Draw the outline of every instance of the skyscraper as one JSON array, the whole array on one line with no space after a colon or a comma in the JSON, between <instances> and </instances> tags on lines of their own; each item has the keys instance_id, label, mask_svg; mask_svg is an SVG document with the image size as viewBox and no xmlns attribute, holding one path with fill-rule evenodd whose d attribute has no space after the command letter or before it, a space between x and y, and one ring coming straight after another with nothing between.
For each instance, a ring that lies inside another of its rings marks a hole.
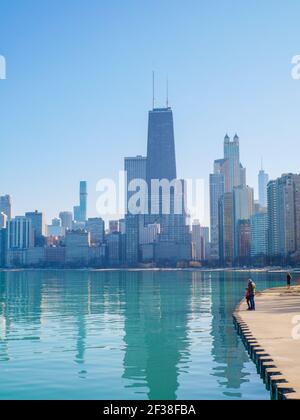
<instances>
[{"instance_id":1,"label":"skyscraper","mask_svg":"<svg viewBox=\"0 0 300 420\"><path fill-rule=\"evenodd\" d=\"M234 199L233 192L229 193L225 193L221 199L219 203L219 230L220 260L222 264L232 266L234 259Z\"/></svg>"},{"instance_id":2,"label":"skyscraper","mask_svg":"<svg viewBox=\"0 0 300 420\"><path fill-rule=\"evenodd\" d=\"M74 221L76 224L81 222L81 213L80 206L74 206L73 210L74 220Z\"/></svg>"},{"instance_id":3,"label":"skyscraper","mask_svg":"<svg viewBox=\"0 0 300 420\"><path fill-rule=\"evenodd\" d=\"M73 217L72 212L66 211L62 212L60 212L59 217L61 221L61 226L67 230L71 230L72 228L73 221Z\"/></svg>"},{"instance_id":4,"label":"skyscraper","mask_svg":"<svg viewBox=\"0 0 300 420\"><path fill-rule=\"evenodd\" d=\"M267 190L268 202L268 255L271 257L280 256L280 242L279 223L279 219L278 196L278 182L275 180L271 180L268 184Z\"/></svg>"},{"instance_id":5,"label":"skyscraper","mask_svg":"<svg viewBox=\"0 0 300 420\"><path fill-rule=\"evenodd\" d=\"M129 191L130 184L136 180L142 180L146 182L147 160L147 158L139 155L134 157L126 157L124 163L124 169L127 175L126 196L126 209L128 213L128 206L130 202L130 198L136 193L133 191ZM144 198L147 200L147 197Z\"/></svg>"},{"instance_id":6,"label":"skyscraper","mask_svg":"<svg viewBox=\"0 0 300 420\"><path fill-rule=\"evenodd\" d=\"M240 164L240 185L244 187L247 185L247 172L245 166L244 168L242 164Z\"/></svg>"},{"instance_id":7,"label":"skyscraper","mask_svg":"<svg viewBox=\"0 0 300 420\"><path fill-rule=\"evenodd\" d=\"M139 230L140 226L144 227L144 214L133 214L129 211L128 207L130 200L134 193L133 191L129 191L129 187L131 182L135 180L142 180L146 182L147 158L142 156L137 156L135 157L129 157L125 158L124 167L127 174L126 197L126 211L125 222L126 244L126 257L125 259L128 265L134 265L138 263L139 259ZM147 204L148 197L145 197L146 202Z\"/></svg>"},{"instance_id":8,"label":"skyscraper","mask_svg":"<svg viewBox=\"0 0 300 420\"><path fill-rule=\"evenodd\" d=\"M6 215L8 219L11 219L12 214L11 211L12 204L11 203L11 197L8 195L4 195L6 196L0 196L0 213L4 213Z\"/></svg>"},{"instance_id":9,"label":"skyscraper","mask_svg":"<svg viewBox=\"0 0 300 420\"><path fill-rule=\"evenodd\" d=\"M231 192L232 192L232 190L230 184L230 163L228 159L219 159L214 161L214 174L219 174L223 175L224 181L223 179L224 187L224 193Z\"/></svg>"},{"instance_id":10,"label":"skyscraper","mask_svg":"<svg viewBox=\"0 0 300 420\"><path fill-rule=\"evenodd\" d=\"M201 232L202 250L202 259L204 260L208 260L210 257L210 232L209 227L201 226Z\"/></svg>"},{"instance_id":11,"label":"skyscraper","mask_svg":"<svg viewBox=\"0 0 300 420\"><path fill-rule=\"evenodd\" d=\"M107 236L108 256L108 262L111 267L116 267L120 265L121 261L121 253L122 249L121 244L121 235L119 232L116 232L112 233Z\"/></svg>"},{"instance_id":12,"label":"skyscraper","mask_svg":"<svg viewBox=\"0 0 300 420\"><path fill-rule=\"evenodd\" d=\"M105 224L103 219L101 218L89 218L87 222L86 223L86 229L90 234L90 236L91 244L95 245L99 245L103 243L104 243L105 235Z\"/></svg>"},{"instance_id":13,"label":"skyscraper","mask_svg":"<svg viewBox=\"0 0 300 420\"><path fill-rule=\"evenodd\" d=\"M89 253L90 241L90 235L87 231L79 230L77 231L67 231L66 234L65 244L66 246L66 264L78 267L82 266L84 267L88 266Z\"/></svg>"},{"instance_id":14,"label":"skyscraper","mask_svg":"<svg viewBox=\"0 0 300 420\"><path fill-rule=\"evenodd\" d=\"M240 186L234 189L234 215L236 221L243 220L250 220L250 219L254 212L254 189L248 186L244 187Z\"/></svg>"},{"instance_id":15,"label":"skyscraper","mask_svg":"<svg viewBox=\"0 0 300 420\"><path fill-rule=\"evenodd\" d=\"M237 226L237 239L236 239L238 244L237 249L238 247L238 253L237 257L240 264L248 264L251 256L251 225L250 220L246 219L247 220L239 220Z\"/></svg>"},{"instance_id":16,"label":"skyscraper","mask_svg":"<svg viewBox=\"0 0 300 420\"><path fill-rule=\"evenodd\" d=\"M268 209L269 255L285 257L293 256L293 254L300 251L300 175L292 174L286 174L274 181L270 181L268 185Z\"/></svg>"},{"instance_id":17,"label":"skyscraper","mask_svg":"<svg viewBox=\"0 0 300 420\"><path fill-rule=\"evenodd\" d=\"M5 228L6 228L7 221L8 219L6 215L7 214L5 214L1 212L0 215L0 229Z\"/></svg>"},{"instance_id":18,"label":"skyscraper","mask_svg":"<svg viewBox=\"0 0 300 420\"><path fill-rule=\"evenodd\" d=\"M241 177L243 169L241 166L240 161L239 138L236 134L232 142L227 134L224 140L224 159L227 159L229 162L229 192L233 191L233 188L241 185ZM244 179L244 173L243 176Z\"/></svg>"},{"instance_id":19,"label":"skyscraper","mask_svg":"<svg viewBox=\"0 0 300 420\"><path fill-rule=\"evenodd\" d=\"M193 222L192 229L192 241L194 250L193 257L196 261L198 261L202 260L202 245L201 230L201 226L199 221L197 220Z\"/></svg>"},{"instance_id":20,"label":"skyscraper","mask_svg":"<svg viewBox=\"0 0 300 420\"><path fill-rule=\"evenodd\" d=\"M203 261L208 259L210 255L209 230L209 229L210 228L201 226L199 221L195 220L192 226L192 240L193 244L194 252L193 258L198 261Z\"/></svg>"},{"instance_id":21,"label":"skyscraper","mask_svg":"<svg viewBox=\"0 0 300 420\"><path fill-rule=\"evenodd\" d=\"M254 190L248 186L240 186L234 188L234 242L235 258L238 258L239 256L246 257L245 250L248 245L245 245L245 238L248 234L250 229L250 219L254 212ZM241 241L241 230L243 234L245 234L243 239ZM242 244L243 250L239 249ZM250 245L249 247L249 257L250 255ZM250 237L249 240L250 243Z\"/></svg>"},{"instance_id":22,"label":"skyscraper","mask_svg":"<svg viewBox=\"0 0 300 420\"><path fill-rule=\"evenodd\" d=\"M176 179L177 175L176 168L175 145L174 135L173 116L171 108L160 108L158 109L154 109L149 112L148 135L147 158L147 180L149 187L151 184L151 179L166 179L170 181Z\"/></svg>"},{"instance_id":23,"label":"skyscraper","mask_svg":"<svg viewBox=\"0 0 300 420\"><path fill-rule=\"evenodd\" d=\"M233 256L237 256L239 245L237 233L237 221L245 219L240 215L235 213L243 213L242 204L243 200L238 200L240 191L249 191L246 182L246 170L240 162L240 141L236 133L232 141L227 134L224 139L224 155L223 159L214 160L214 173L210 175L210 208L211 230L211 260L219 260L223 263L233 263ZM235 207L237 207L237 211L235 212Z\"/></svg>"},{"instance_id":24,"label":"skyscraper","mask_svg":"<svg viewBox=\"0 0 300 420\"><path fill-rule=\"evenodd\" d=\"M6 248L7 248L6 244L7 238L6 240L7 230L5 229L1 229L0 227L0 267L4 267L6 263Z\"/></svg>"},{"instance_id":25,"label":"skyscraper","mask_svg":"<svg viewBox=\"0 0 300 420\"><path fill-rule=\"evenodd\" d=\"M279 219L280 245L280 254L286 256L291 255L295 252L300 250L300 175L291 174L287 174L278 179L278 197Z\"/></svg>"},{"instance_id":26,"label":"skyscraper","mask_svg":"<svg viewBox=\"0 0 300 420\"><path fill-rule=\"evenodd\" d=\"M220 259L219 250L219 205L220 201L224 194L224 175L220 172L216 172L215 168L215 173L210 175L210 213L211 235L211 259L216 261Z\"/></svg>"},{"instance_id":27,"label":"skyscraper","mask_svg":"<svg viewBox=\"0 0 300 420\"><path fill-rule=\"evenodd\" d=\"M44 237L45 239L47 233L46 230L46 223L45 218L43 213L36 210L37 211L31 212L29 212L25 213L25 217L30 220L31 220L31 224L33 232L34 238L34 242L35 246L40 246L44 245Z\"/></svg>"},{"instance_id":28,"label":"skyscraper","mask_svg":"<svg viewBox=\"0 0 300 420\"><path fill-rule=\"evenodd\" d=\"M15 218L8 221L7 244L7 248L10 250L16 249L18 250L22 250L30 248L34 246L33 235L32 223L31 219L21 216Z\"/></svg>"},{"instance_id":29,"label":"skyscraper","mask_svg":"<svg viewBox=\"0 0 300 420\"><path fill-rule=\"evenodd\" d=\"M268 224L268 215L266 210L264 210L251 216L250 223L251 221L251 257L267 256L267 246Z\"/></svg>"},{"instance_id":30,"label":"skyscraper","mask_svg":"<svg viewBox=\"0 0 300 420\"><path fill-rule=\"evenodd\" d=\"M52 224L47 226L47 237L49 238L53 238L64 237L66 232L66 228L61 226L61 219L55 218L53 219L52 220Z\"/></svg>"},{"instance_id":31,"label":"skyscraper","mask_svg":"<svg viewBox=\"0 0 300 420\"><path fill-rule=\"evenodd\" d=\"M109 223L109 234L115 233L119 233L120 229L120 225L119 220L110 220Z\"/></svg>"},{"instance_id":32,"label":"skyscraper","mask_svg":"<svg viewBox=\"0 0 300 420\"><path fill-rule=\"evenodd\" d=\"M262 208L266 208L267 206L267 188L269 179L269 175L262 169L261 169L258 176L259 192L259 203Z\"/></svg>"},{"instance_id":33,"label":"skyscraper","mask_svg":"<svg viewBox=\"0 0 300 420\"><path fill-rule=\"evenodd\" d=\"M161 231L163 234L162 211L163 201L168 199L160 189L159 193L152 188L152 181L156 180L160 181L164 179L170 181L176 180L177 173L176 170L175 143L174 134L173 115L171 108L158 108L149 112L148 131L147 158L146 178L149 191L148 203L149 209L149 215L146 219L146 224L159 223L162 229ZM151 203L152 204L156 202L159 210L157 214L153 214ZM171 206L172 208L172 200L174 203L174 196L172 193L170 197ZM167 222L168 218L164 221Z\"/></svg>"},{"instance_id":34,"label":"skyscraper","mask_svg":"<svg viewBox=\"0 0 300 420\"><path fill-rule=\"evenodd\" d=\"M87 190L87 182L85 181L80 181L79 202L79 206L75 206L74 209L74 218L75 222L84 223L86 222L87 218L87 199L88 195Z\"/></svg>"},{"instance_id":35,"label":"skyscraper","mask_svg":"<svg viewBox=\"0 0 300 420\"><path fill-rule=\"evenodd\" d=\"M148 138L147 155L147 167L146 176L150 194L149 195L148 206L150 215L146 219L146 224L158 223L161 227L160 242L186 245L190 247L190 255L191 253L191 240L186 221L185 202L186 186L184 181L177 179L175 148L173 114L170 107L154 109L149 112ZM155 190L152 184L153 180L160 181L165 180L172 184L167 191L162 188ZM156 203L158 211L155 215L151 204ZM169 205L169 212L164 212L167 202ZM162 249L163 245L159 245L158 249ZM178 211L179 206L182 208ZM177 258L180 259L180 254ZM185 255L189 254L185 252Z\"/></svg>"},{"instance_id":36,"label":"skyscraper","mask_svg":"<svg viewBox=\"0 0 300 420\"><path fill-rule=\"evenodd\" d=\"M87 218L87 182L85 181L81 181L80 184L80 212L81 222L86 222Z\"/></svg>"}]
</instances>

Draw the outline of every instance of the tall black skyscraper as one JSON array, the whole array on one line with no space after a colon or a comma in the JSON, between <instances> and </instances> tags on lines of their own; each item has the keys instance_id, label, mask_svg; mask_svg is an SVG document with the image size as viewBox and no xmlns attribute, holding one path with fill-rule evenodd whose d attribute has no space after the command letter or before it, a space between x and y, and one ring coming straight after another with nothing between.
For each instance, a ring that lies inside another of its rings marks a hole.
<instances>
[{"instance_id":1,"label":"tall black skyscraper","mask_svg":"<svg viewBox=\"0 0 300 420\"><path fill-rule=\"evenodd\" d=\"M159 196L155 196L158 192L151 188L151 184L153 180L166 180L171 181L175 180L177 175L176 165L173 112L168 106L167 108L156 108L149 112L148 133L147 158L146 180L147 180L149 191L149 216L146 220L146 223L160 223L163 230L162 224L168 224L169 218L167 214L167 218L162 216L162 203L165 198L162 191L159 192ZM152 214L151 204L154 202L159 203L159 214ZM172 194L170 198L170 203L171 207L174 207L174 194ZM165 223L161 220L165 218Z\"/></svg>"},{"instance_id":2,"label":"tall black skyscraper","mask_svg":"<svg viewBox=\"0 0 300 420\"><path fill-rule=\"evenodd\" d=\"M152 109L149 113L148 138L147 155L147 181L150 186L151 184L151 179L167 179L171 181L177 178L176 167L175 146L174 135L173 114L171 108L167 108Z\"/></svg>"},{"instance_id":3,"label":"tall black skyscraper","mask_svg":"<svg viewBox=\"0 0 300 420\"><path fill-rule=\"evenodd\" d=\"M170 107L165 108L156 108L149 112L148 138L147 155L147 166L146 175L149 192L149 216L145 218L146 224L153 223L159 223L161 227L160 244L157 244L158 254L160 254L162 259L167 259L171 249L172 245L182 245L187 244L186 251L176 251L178 259L190 259L190 238L188 228L186 225L186 215L184 206L186 189L185 184L182 180L177 180L173 113ZM167 180L171 182L175 181L177 186L176 188L172 185L167 194L161 187L159 192L151 188L151 184L153 180ZM169 213L165 214L163 204L168 200L170 204ZM157 204L158 214L152 214L152 206L153 202ZM182 203L182 209L178 215L176 203ZM161 259L158 255L156 259Z\"/></svg>"}]
</instances>

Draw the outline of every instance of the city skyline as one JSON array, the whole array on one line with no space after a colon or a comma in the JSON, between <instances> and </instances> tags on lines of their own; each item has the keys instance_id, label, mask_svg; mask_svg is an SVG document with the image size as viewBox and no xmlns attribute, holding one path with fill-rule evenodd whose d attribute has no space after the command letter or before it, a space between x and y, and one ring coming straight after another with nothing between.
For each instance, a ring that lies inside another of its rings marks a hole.
<instances>
[{"instance_id":1,"label":"city skyline","mask_svg":"<svg viewBox=\"0 0 300 420\"><path fill-rule=\"evenodd\" d=\"M61 219L60 214L71 214L76 222L81 223L86 222L88 218L100 217L104 220L107 227L109 227L109 223L115 219L116 213L109 216L102 214L98 211L95 214L88 212L87 207L91 207L88 198L90 192L88 182L84 180L79 180L79 205L75 205L76 197L70 209L63 210L61 207L58 207L58 212L50 218L46 211L27 205L28 210L25 213L17 212L12 194L0 191L0 197L3 201L6 199L10 201L10 217L18 217L31 212L39 212L43 213L45 220L48 224L58 218ZM254 193L253 197L255 202L264 207L263 203L266 203L267 198L265 189L271 180L268 173L261 167L257 175L257 185L253 187L250 185ZM213 171L208 177L214 175L218 175L220 168L217 166L224 164L227 159L216 159L212 165ZM128 177L124 192L124 199L128 205L129 198L135 193L127 191L129 183L136 178ZM126 161L147 161L146 157L137 154L132 157L122 157ZM244 185L248 187L247 167L241 166L240 170L244 171ZM205 196L205 208L210 212L211 204L209 194ZM212 227L211 220L206 219L207 223L201 223L202 226ZM285 173L276 175L274 180L284 175L291 174L291 170ZM189 218L191 228L194 221L198 222L198 218ZM165 179L169 181L175 181L170 177L164 178L155 178L156 180ZM125 171L127 178L131 171L125 166ZM143 179L147 182L147 177L138 176L135 180ZM78 192L75 184L74 195L78 197ZM125 217L124 213L116 215L121 219ZM230 137L226 134L224 139L230 141ZM234 139L240 140L236 133ZM228 193L233 187L229 185ZM161 108L153 111L163 110L165 108ZM210 213L205 215L210 219ZM151 189L149 186L149 198ZM116 187L118 187L117 182L116 180ZM230 168L230 173L233 171ZM209 184L205 187L210 187ZM176 180L180 182L182 180ZM130 211L128 208L126 211ZM238 183L235 187L239 185Z\"/></svg>"},{"instance_id":2,"label":"city skyline","mask_svg":"<svg viewBox=\"0 0 300 420\"><path fill-rule=\"evenodd\" d=\"M45 218L46 223L51 224L49 223L60 217L60 214L71 214L75 222L82 223L86 222L88 218L99 217L103 219L108 228L110 221L114 221L116 214L112 214L109 216L101 214L98 210L95 214L88 211L87 207L91 207L88 198L90 192L88 182L84 180L79 180L79 205L75 205L76 197L70 209L63 210L61 207L58 207L58 212L50 218L46 211L27 205L28 210L25 213L17 212L13 197L10 192L4 192L0 191L0 196L1 200L8 200L10 207L10 217L18 217L31 212L41 212ZM278 174L272 179L262 165L257 174L256 186L249 185L248 180L248 167L240 166L241 173L239 174L243 179L242 185L249 187L253 190L253 195L254 203L258 204L262 207L267 207L267 190L268 183L274 181L283 176L293 174L290 170L282 174ZM220 159L215 159L211 166L213 170L207 176L211 180L210 176L217 176L220 172L220 164L221 168L229 157L230 161L230 151L226 159L226 145L224 151L224 158ZM205 196L206 218L205 223L201 222L201 226L206 226L211 229L213 225L211 221L211 210L212 204L211 202L210 191ZM124 201L128 204L129 198L135 193L127 191L129 183L135 179L129 176L125 190ZM141 155L137 154L132 157L123 157L123 161L137 160L137 162L144 159L147 163L147 158ZM236 132L232 142L227 133L226 133L223 143L227 141L233 144L236 140L241 141ZM223 193L232 192L234 181L228 181L227 191L225 184ZM151 184L151 179L147 181L146 176L138 176L136 180L142 179ZM231 166L228 170L230 174L230 178L234 177L234 171ZM198 218L189 218L191 228L194 221L198 222ZM161 179L165 179L169 181L175 181L170 176L165 178L156 178L157 180ZM125 166L125 172L127 177L131 170ZM161 111L165 108L159 108L150 111L150 115L154 111ZM74 195L78 197L78 192L75 184ZM121 219L125 217L124 213L116 215ZM239 181L236 182L235 188L239 186ZM204 186L208 190L210 184ZM172 111L171 107L165 109ZM126 211L130 211L128 208Z\"/></svg>"},{"instance_id":3,"label":"city skyline","mask_svg":"<svg viewBox=\"0 0 300 420\"><path fill-rule=\"evenodd\" d=\"M98 414L136 418L143 415L200 415L202 401L300 400L300 207L299 120L300 98L300 0L263 0L106 0L0 0L0 363L1 367L0 400L96 401Z\"/></svg>"},{"instance_id":4,"label":"city skyline","mask_svg":"<svg viewBox=\"0 0 300 420\"><path fill-rule=\"evenodd\" d=\"M13 159L5 159L0 166L0 194L10 193L14 201L15 214L23 214L36 208L45 211L49 222L62 209L71 211L77 197L76 184L84 178L90 186L89 214L97 216L95 205L97 194L94 187L99 179L105 177L114 178L117 171L122 168L124 155L146 154L145 137L148 110L152 101L151 71L156 70L156 107L165 104L166 79L169 74L169 99L174 110L179 178L204 178L208 192L208 174L212 171L211 164L218 152L225 132L233 136L236 131L241 138L242 152L241 160L248 170L248 183L257 190L257 175L262 155L271 180L287 172L298 173L297 155L288 151L296 147L300 134L298 116L300 83L291 78L291 58L299 52L297 18L300 6L296 1L289 1L290 8L277 1L239 5L235 1L205 4L193 1L187 6L178 1L172 2L172 8L166 3L155 1L146 6L132 0L126 6L117 0L105 5L93 0L83 13L80 1L49 2L37 4L29 0L31 7L20 4L17 18L12 2L5 2L1 11L0 40L0 54L6 58L7 78L0 83L0 102L2 154ZM11 31L16 23L23 37L18 37ZM287 159L282 159L283 143ZM210 215L206 210L206 225ZM57 16L58 3L61 17ZM273 13L269 13L271 4Z\"/></svg>"},{"instance_id":5,"label":"city skyline","mask_svg":"<svg viewBox=\"0 0 300 420\"><path fill-rule=\"evenodd\" d=\"M175 264L179 267L195 266L201 267L203 263L212 266L240 266L284 263L298 263L300 255L300 174L286 174L269 181L269 176L264 170L262 165L258 175L259 199L255 201L254 190L247 183L247 168L242 165L240 158L240 139L236 133L232 140L226 133L223 144L224 157L214 160L213 171L210 175L210 201L211 235L208 228L196 220L187 221L188 215L184 206L177 214L176 203L186 201L186 181L177 178L174 126L172 108L153 108L149 113L147 156L125 157L124 162L127 183L124 198L126 213L124 220L110 220L107 232L102 218L90 218L87 213L88 190L86 181L79 181L79 205L73 206L73 213L60 210L59 219L55 218L47 229L44 213L35 210L13 218L12 201L10 195L0 196L0 234L0 265L9 267L30 266L106 267L166 266ZM133 214L131 205L132 199L137 204ZM153 185L164 181L158 190ZM138 206L134 193L138 193ZM165 213L166 203L170 209Z\"/></svg>"},{"instance_id":6,"label":"city skyline","mask_svg":"<svg viewBox=\"0 0 300 420\"><path fill-rule=\"evenodd\" d=\"M53 220L58 216L60 212L72 212L74 215L74 220L80 222L87 220L87 215L90 217L102 217L108 226L110 220L115 217L123 218L125 215L120 213L119 215L112 214L110 218L102 214L96 209L96 204L94 212L90 209L93 207L87 198L89 194L93 197L94 190L92 189L87 190L88 181L79 180L80 188L80 196L79 205L73 205L77 202L75 197L73 204L70 202L70 207L64 210L58 206L57 209L57 213L50 214L45 207L39 210L45 214L46 219L49 224ZM206 174L205 179L205 198L204 209L205 207L204 217L201 224L205 226L211 227L211 223L209 213L210 211L209 204L209 174ZM255 200L260 201L263 199L266 200L266 197L260 197L262 187L260 177L266 177L269 181L269 175L262 166L258 172L258 180L253 188L255 193ZM12 209L14 217L24 214L22 211L18 212L17 210L16 202L18 203L18 197L14 197L10 192L0 191L1 196L9 196L12 200L14 204ZM36 207L23 203L22 206L27 206L21 208L26 208L25 214L31 211L35 211ZM150 111L150 115L155 111L169 109L172 113L172 108L155 108ZM233 143L237 138L239 142L240 140L236 132L233 138ZM112 179L117 183L116 178L117 170L116 168L114 176ZM163 179L173 180L172 176L167 176ZM230 170L232 174L231 177L234 177L234 170L232 167ZM225 138L231 141L227 131ZM239 169L246 171L249 167L242 167ZM275 179L280 176L290 172L288 171L275 177ZM138 158L142 157L139 153L134 156ZM94 198L96 201L99 196L95 195ZM177 171L175 161L175 176ZM74 195L77 196L76 189L74 190ZM65 192L63 184L61 189ZM191 219L191 225L193 221L198 219L196 219ZM86 190L83 193L81 190L82 188ZM266 180L265 180L265 187L267 182ZM95 192L96 190L96 184L95 186Z\"/></svg>"}]
</instances>

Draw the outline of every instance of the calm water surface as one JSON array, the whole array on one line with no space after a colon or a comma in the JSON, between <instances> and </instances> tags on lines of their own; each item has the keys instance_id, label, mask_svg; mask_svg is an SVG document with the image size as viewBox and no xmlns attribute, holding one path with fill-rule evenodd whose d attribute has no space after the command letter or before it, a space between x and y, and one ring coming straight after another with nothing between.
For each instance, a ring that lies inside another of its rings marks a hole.
<instances>
[{"instance_id":1,"label":"calm water surface","mask_svg":"<svg viewBox=\"0 0 300 420\"><path fill-rule=\"evenodd\" d=\"M121 272L21 271L17 272L0 272L0 399L269 399L269 395L248 356L233 327L232 320L233 309L243 296L248 274L184 272ZM259 290L282 283L282 275L259 274L253 276Z\"/></svg>"}]
</instances>

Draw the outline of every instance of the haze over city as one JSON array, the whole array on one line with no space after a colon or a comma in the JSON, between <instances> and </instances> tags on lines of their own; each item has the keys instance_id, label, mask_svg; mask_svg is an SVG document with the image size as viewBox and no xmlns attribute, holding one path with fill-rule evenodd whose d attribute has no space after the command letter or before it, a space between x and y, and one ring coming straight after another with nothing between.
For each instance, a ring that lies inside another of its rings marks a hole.
<instances>
[{"instance_id":1,"label":"haze over city","mask_svg":"<svg viewBox=\"0 0 300 420\"><path fill-rule=\"evenodd\" d=\"M116 178L126 156L146 153L148 111L152 106L152 70L156 71L156 106L165 106L166 97L166 79L168 74L170 103L174 112L175 135L178 175L182 178L204 178L208 189L208 178L214 160L222 155L223 139L227 131L232 138L237 131L240 138L241 159L248 172L247 183L257 189L257 177L262 156L270 178L275 178L286 172L298 172L298 156L292 151L298 143L300 135L298 118L300 83L291 78L291 58L300 51L298 20L300 5L295 1L282 2L274 1L243 3L236 1L218 2L180 1L124 2L115 0L108 3L91 0L85 8L80 1L37 3L31 0L19 5L17 14L11 2L3 0L1 8L0 27L0 52L7 60L7 79L0 82L1 144L1 156L10 157L0 163L0 192L12 194L14 214L20 214L36 208L45 211L49 222L61 210L71 210L77 200L79 179L87 179L89 187L89 215L96 215L96 183L102 177ZM209 211L204 222L209 224Z\"/></svg>"},{"instance_id":2,"label":"haze over city","mask_svg":"<svg viewBox=\"0 0 300 420\"><path fill-rule=\"evenodd\" d=\"M51 0L0 0L0 400L97 401L97 414L108 416L200 415L202 400L300 400L300 177L299 154L300 126L300 4L299 0Z\"/></svg>"}]
</instances>

